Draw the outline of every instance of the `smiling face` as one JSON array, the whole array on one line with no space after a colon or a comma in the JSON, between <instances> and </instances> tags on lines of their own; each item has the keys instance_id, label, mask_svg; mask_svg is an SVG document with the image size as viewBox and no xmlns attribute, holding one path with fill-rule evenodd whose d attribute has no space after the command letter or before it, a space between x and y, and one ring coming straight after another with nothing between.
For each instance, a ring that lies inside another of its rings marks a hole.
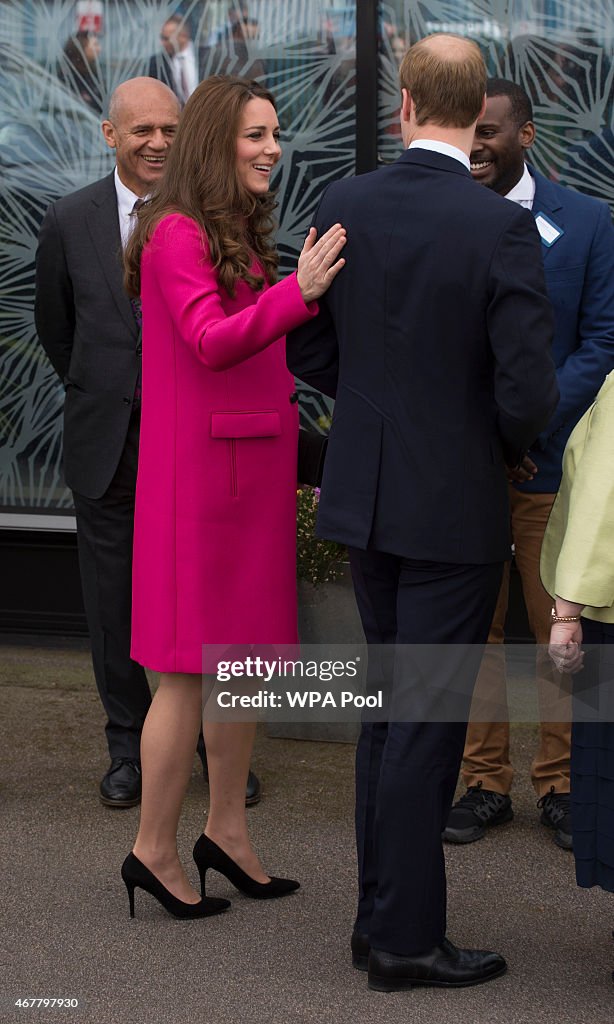
<instances>
[{"instance_id":1,"label":"smiling face","mask_svg":"<svg viewBox=\"0 0 614 1024\"><path fill-rule=\"evenodd\" d=\"M510 98L505 95L488 97L484 114L478 121L470 157L472 178L502 195L506 195L518 182L523 175L526 152L533 143L535 136L535 128L530 120L521 125L514 120Z\"/></svg>"},{"instance_id":2,"label":"smiling face","mask_svg":"<svg viewBox=\"0 0 614 1024\"><path fill-rule=\"evenodd\" d=\"M117 88L112 101L109 120L103 121L102 128L106 143L116 151L117 167L120 179L132 192L141 197L147 196L163 174L167 155L174 140L179 119L179 104L171 89L152 79L142 78L130 80Z\"/></svg>"},{"instance_id":3,"label":"smiling face","mask_svg":"<svg viewBox=\"0 0 614 1024\"><path fill-rule=\"evenodd\" d=\"M275 109L268 100L261 98L253 98L246 103L241 114L236 150L237 160L237 174L240 182L250 192L257 195L269 192L272 169L281 157L281 149L279 143L279 126Z\"/></svg>"}]
</instances>

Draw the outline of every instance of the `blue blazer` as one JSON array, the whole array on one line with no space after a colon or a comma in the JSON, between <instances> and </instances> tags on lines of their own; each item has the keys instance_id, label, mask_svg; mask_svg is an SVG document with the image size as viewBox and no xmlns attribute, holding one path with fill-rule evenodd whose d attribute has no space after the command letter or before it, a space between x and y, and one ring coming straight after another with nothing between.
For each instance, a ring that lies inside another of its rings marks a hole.
<instances>
[{"instance_id":1,"label":"blue blazer","mask_svg":"<svg viewBox=\"0 0 614 1024\"><path fill-rule=\"evenodd\" d=\"M504 462L514 465L553 415L558 396L551 353L552 313L545 289L540 239L531 213L473 182L468 170L456 159L434 152L410 148L390 167L333 184L325 192L314 222L319 233L338 220L347 227L346 265L320 302L320 313L309 323L287 335L288 364L298 377L336 398L322 486L318 534L364 550L368 547L408 558L456 563L496 562L510 558L508 490Z\"/></svg>"},{"instance_id":2,"label":"blue blazer","mask_svg":"<svg viewBox=\"0 0 614 1024\"><path fill-rule=\"evenodd\" d=\"M555 323L553 351L560 397L554 416L532 446L530 454L539 469L533 480L518 486L520 490L553 494L559 489L564 448L574 426L592 403L606 376L614 367L614 228L607 204L551 182L529 166L536 185L532 214L542 213L564 233L549 247L541 241L547 290L553 307Z\"/></svg>"}]
</instances>

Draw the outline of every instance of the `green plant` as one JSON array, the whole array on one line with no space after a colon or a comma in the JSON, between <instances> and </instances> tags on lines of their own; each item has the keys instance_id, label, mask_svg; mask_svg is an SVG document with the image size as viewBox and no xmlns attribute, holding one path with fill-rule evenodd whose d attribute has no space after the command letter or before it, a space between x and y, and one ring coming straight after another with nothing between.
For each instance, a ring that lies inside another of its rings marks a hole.
<instances>
[{"instance_id":1,"label":"green plant","mask_svg":"<svg viewBox=\"0 0 614 1024\"><path fill-rule=\"evenodd\" d=\"M320 489L307 487L297 490L297 578L317 585L337 580L343 573L342 561L347 553L345 547L337 542L318 539L315 534L315 526L320 494Z\"/></svg>"}]
</instances>

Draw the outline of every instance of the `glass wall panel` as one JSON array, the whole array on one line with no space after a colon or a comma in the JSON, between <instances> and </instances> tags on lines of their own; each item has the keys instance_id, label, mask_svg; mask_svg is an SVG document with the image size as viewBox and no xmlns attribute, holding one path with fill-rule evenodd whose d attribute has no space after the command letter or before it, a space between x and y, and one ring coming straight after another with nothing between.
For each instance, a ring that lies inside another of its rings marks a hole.
<instances>
[{"instance_id":1,"label":"glass wall panel","mask_svg":"<svg viewBox=\"0 0 614 1024\"><path fill-rule=\"evenodd\" d=\"M613 111L613 88L614 6L611 0L419 0L389 0L380 4L378 149L381 160L394 159L400 151L398 65L406 46L430 32L449 31L475 38L482 48L491 75L505 77L522 84L532 99L538 136L531 157L540 171L554 180L607 200L614 211L614 182L612 172L614 158Z\"/></svg>"},{"instance_id":2,"label":"glass wall panel","mask_svg":"<svg viewBox=\"0 0 614 1024\"><path fill-rule=\"evenodd\" d=\"M69 509L72 501L61 480L61 411L64 393L37 342L33 322L33 265L38 227L49 202L111 171L114 159L102 140L100 121L114 87L126 78L149 73L160 75L163 64L161 30L166 19L176 11L184 15L191 31L201 78L213 73L243 74L262 80L277 96L284 154L274 184L279 190L279 242L282 275L292 269L317 200L327 182L355 171L355 5L337 0L232 0L165 2L158 0L0 0L0 508L13 511ZM306 417L315 421L328 407L313 395L306 403ZM76 33L88 30L90 39Z\"/></svg>"},{"instance_id":3,"label":"glass wall panel","mask_svg":"<svg viewBox=\"0 0 614 1024\"><path fill-rule=\"evenodd\" d=\"M62 391L36 341L33 323L33 264L38 228L47 203L110 172L113 155L104 145L100 131L101 115L115 86L128 77L145 73L161 74L163 59L161 29L168 16L180 10L190 27L201 77L216 72L246 74L262 79L278 98L284 152L275 183L279 191L281 273L290 271L319 196L328 181L353 173L355 156L355 4L337 0L121 0L0 0L0 509L66 511L71 503L60 473ZM393 160L401 150L398 117L398 64L407 45L426 33L447 30L471 36L481 44L491 73L520 80L533 99L538 135L532 158L541 171L554 179L609 200L614 209L613 157L614 7L608 0L388 0L379 4L380 34L373 44L379 52L378 147L380 161ZM310 392L303 395L303 414L314 423L328 412L326 402ZM86 52L79 28L95 33L95 47Z\"/></svg>"}]
</instances>

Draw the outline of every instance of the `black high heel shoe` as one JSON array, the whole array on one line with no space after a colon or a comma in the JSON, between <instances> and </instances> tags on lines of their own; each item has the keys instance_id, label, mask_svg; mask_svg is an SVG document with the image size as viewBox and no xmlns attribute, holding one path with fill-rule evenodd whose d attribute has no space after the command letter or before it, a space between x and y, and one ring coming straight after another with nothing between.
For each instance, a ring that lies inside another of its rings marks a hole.
<instances>
[{"instance_id":1,"label":"black high heel shoe","mask_svg":"<svg viewBox=\"0 0 614 1024\"><path fill-rule=\"evenodd\" d=\"M251 898L260 899L272 899L287 895L300 887L300 883L290 879L272 877L268 883L260 883L252 878L244 871L213 841L203 833L194 845L193 856L199 872L201 883L201 890L204 899L206 876L207 870L212 869L222 874L240 891Z\"/></svg>"},{"instance_id":2,"label":"black high heel shoe","mask_svg":"<svg viewBox=\"0 0 614 1024\"><path fill-rule=\"evenodd\" d=\"M219 898L202 898L200 902L196 904L186 903L173 896L153 874L134 854L130 853L126 858L121 869L121 874L128 892L130 907L130 917L134 918L134 891L137 886L149 893L172 915L177 918L188 919L200 918L219 914L231 906L230 901Z\"/></svg>"}]
</instances>

